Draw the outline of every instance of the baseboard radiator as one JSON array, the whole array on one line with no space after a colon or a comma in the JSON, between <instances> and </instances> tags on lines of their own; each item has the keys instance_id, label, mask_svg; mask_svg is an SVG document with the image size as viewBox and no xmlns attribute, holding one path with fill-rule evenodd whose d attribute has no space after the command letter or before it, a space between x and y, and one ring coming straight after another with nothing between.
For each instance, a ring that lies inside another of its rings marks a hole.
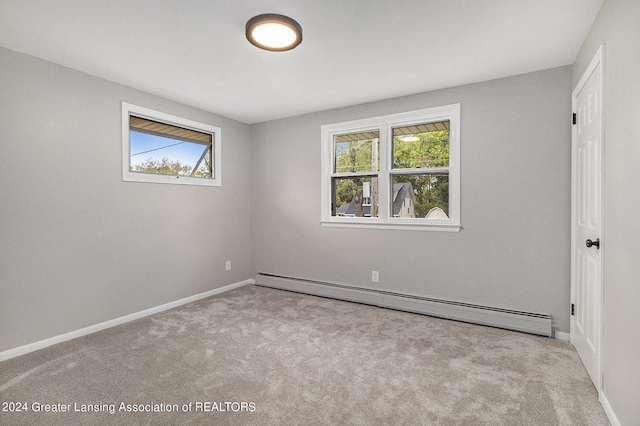
<instances>
[{"instance_id":1,"label":"baseboard radiator","mask_svg":"<svg viewBox=\"0 0 640 426\"><path fill-rule=\"evenodd\" d=\"M548 314L532 313L451 301L409 295L310 280L258 273L255 280L256 285L365 304L437 317L490 326L544 336L552 337L552 317Z\"/></svg>"}]
</instances>

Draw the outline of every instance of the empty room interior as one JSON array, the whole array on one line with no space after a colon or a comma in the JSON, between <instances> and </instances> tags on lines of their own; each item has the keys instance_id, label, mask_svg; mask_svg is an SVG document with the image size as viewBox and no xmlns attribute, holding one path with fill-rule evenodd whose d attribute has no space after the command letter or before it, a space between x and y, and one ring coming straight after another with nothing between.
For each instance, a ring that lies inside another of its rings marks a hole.
<instances>
[{"instance_id":1,"label":"empty room interior","mask_svg":"<svg viewBox=\"0 0 640 426\"><path fill-rule=\"evenodd\" d=\"M636 0L450 1L436 0L364 1L90 1L0 0L0 424L367 424L640 425L640 189L640 3ZM272 43L261 38L273 30L280 37Z\"/></svg>"}]
</instances>

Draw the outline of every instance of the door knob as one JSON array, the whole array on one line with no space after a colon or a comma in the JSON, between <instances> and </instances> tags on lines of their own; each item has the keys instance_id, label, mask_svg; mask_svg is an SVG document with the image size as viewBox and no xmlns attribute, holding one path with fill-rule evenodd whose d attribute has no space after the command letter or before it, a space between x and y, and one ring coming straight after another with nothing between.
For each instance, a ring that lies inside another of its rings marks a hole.
<instances>
[{"instance_id":1,"label":"door knob","mask_svg":"<svg viewBox=\"0 0 640 426\"><path fill-rule=\"evenodd\" d=\"M600 246L600 241L598 237L595 241L590 240L592 239L587 239L586 242L586 247L591 248L589 247L595 246L598 250Z\"/></svg>"}]
</instances>

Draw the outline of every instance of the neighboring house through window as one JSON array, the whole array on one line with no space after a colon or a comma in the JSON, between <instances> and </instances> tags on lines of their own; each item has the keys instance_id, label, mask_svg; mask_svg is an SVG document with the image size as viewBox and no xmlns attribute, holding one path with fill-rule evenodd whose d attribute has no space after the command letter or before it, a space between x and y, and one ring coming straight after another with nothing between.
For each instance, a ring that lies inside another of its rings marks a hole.
<instances>
[{"instance_id":1,"label":"neighboring house through window","mask_svg":"<svg viewBox=\"0 0 640 426\"><path fill-rule=\"evenodd\" d=\"M460 231L460 104L445 106L410 112L322 126L322 139L323 147L322 168L321 223L325 226L370 227L448 231Z\"/></svg>"}]
</instances>

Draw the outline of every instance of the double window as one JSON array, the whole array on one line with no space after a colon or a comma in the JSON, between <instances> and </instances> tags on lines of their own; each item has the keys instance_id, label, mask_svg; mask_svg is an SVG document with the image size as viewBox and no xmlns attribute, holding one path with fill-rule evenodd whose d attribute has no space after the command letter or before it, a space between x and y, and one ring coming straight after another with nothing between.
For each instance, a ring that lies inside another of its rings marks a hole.
<instances>
[{"instance_id":1,"label":"double window","mask_svg":"<svg viewBox=\"0 0 640 426\"><path fill-rule=\"evenodd\" d=\"M322 140L323 144L321 214L322 224L326 226L371 227L450 231L460 231L460 170L459 166L460 148L460 104L446 106L410 112L322 126Z\"/></svg>"},{"instance_id":2,"label":"double window","mask_svg":"<svg viewBox=\"0 0 640 426\"><path fill-rule=\"evenodd\" d=\"M220 154L221 134L220 128L122 102L123 144L123 180L128 181L195 185L214 186L221 186Z\"/></svg>"}]
</instances>

